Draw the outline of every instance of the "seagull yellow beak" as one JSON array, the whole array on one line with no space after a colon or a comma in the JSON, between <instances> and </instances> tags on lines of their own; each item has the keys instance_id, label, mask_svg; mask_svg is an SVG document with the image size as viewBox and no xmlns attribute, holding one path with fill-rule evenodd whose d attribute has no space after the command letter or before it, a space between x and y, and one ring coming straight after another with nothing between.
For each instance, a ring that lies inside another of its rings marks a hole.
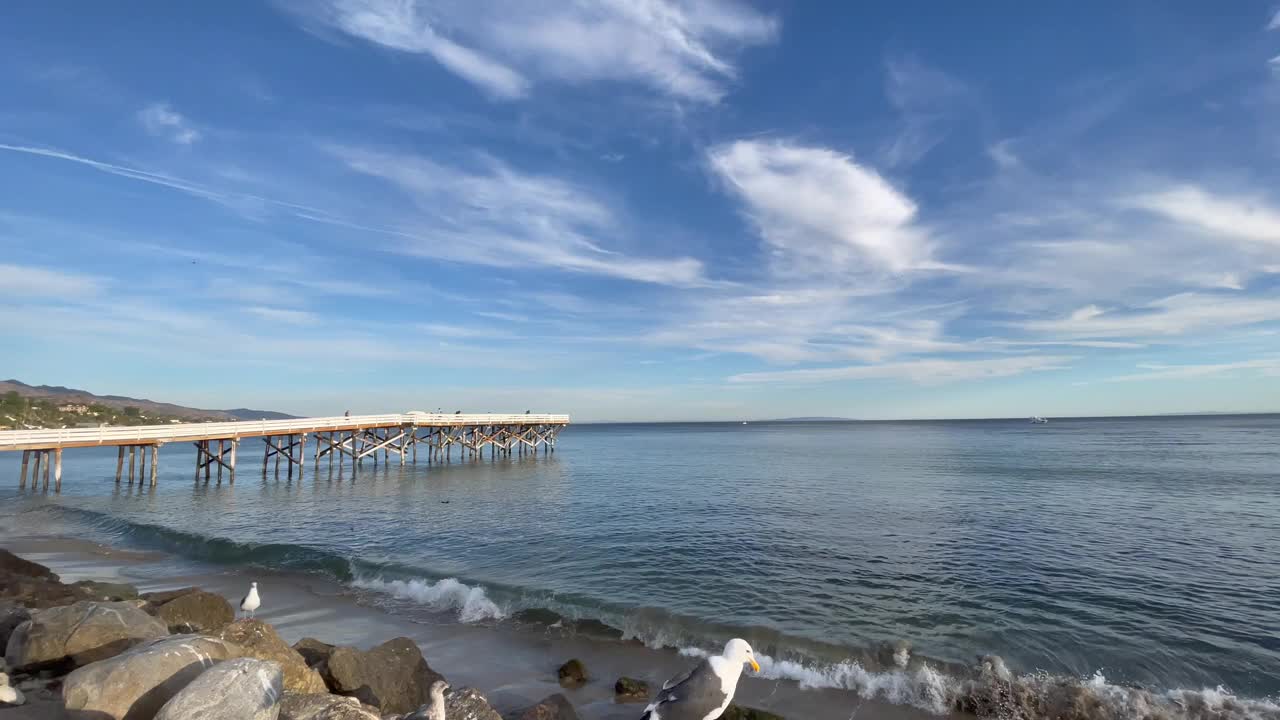
<instances>
[{"instance_id":1,"label":"seagull yellow beak","mask_svg":"<svg viewBox=\"0 0 1280 720\"><path fill-rule=\"evenodd\" d=\"M756 660L751 657L748 661L750 665L754 672L759 673L760 671L760 667Z\"/></svg>"}]
</instances>

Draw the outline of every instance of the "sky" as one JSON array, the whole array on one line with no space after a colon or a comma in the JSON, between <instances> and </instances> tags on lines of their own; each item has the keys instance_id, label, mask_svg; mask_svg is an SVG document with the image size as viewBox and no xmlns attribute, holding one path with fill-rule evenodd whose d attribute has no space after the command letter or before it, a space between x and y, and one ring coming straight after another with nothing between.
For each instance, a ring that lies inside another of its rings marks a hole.
<instances>
[{"instance_id":1,"label":"sky","mask_svg":"<svg viewBox=\"0 0 1280 720\"><path fill-rule=\"evenodd\" d=\"M230 3L87 3L54 0L7 7L0 33L0 377L215 408L247 406L303 414L409 411L568 412L578 421L757 419L796 416L923 418L1280 411L1280 6L1274 2L874 3L720 0L290 0Z\"/></svg>"}]
</instances>

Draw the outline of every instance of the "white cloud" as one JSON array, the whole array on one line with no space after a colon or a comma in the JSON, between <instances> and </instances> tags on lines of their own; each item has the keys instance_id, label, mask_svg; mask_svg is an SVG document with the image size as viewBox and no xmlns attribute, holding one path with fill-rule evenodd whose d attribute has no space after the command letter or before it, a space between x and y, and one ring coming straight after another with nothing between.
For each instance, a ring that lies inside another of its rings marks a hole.
<instances>
[{"instance_id":1,"label":"white cloud","mask_svg":"<svg viewBox=\"0 0 1280 720\"><path fill-rule=\"evenodd\" d=\"M312 312L261 306L243 307L244 312L270 322L296 326L313 326L319 324L320 318Z\"/></svg>"},{"instance_id":2,"label":"white cloud","mask_svg":"<svg viewBox=\"0 0 1280 720\"><path fill-rule=\"evenodd\" d=\"M144 128L153 135L166 138L181 145L188 145L192 144L201 138L201 133L192 127L187 119L179 113L175 111L166 103L153 103L139 111L138 117Z\"/></svg>"},{"instance_id":3,"label":"white cloud","mask_svg":"<svg viewBox=\"0 0 1280 720\"><path fill-rule=\"evenodd\" d=\"M1101 382L1122 382L1196 379L1236 374L1240 371L1255 371L1266 376L1280 376L1280 359L1272 358L1214 364L1170 365L1158 364L1139 365L1143 372L1105 378Z\"/></svg>"},{"instance_id":4,"label":"white cloud","mask_svg":"<svg viewBox=\"0 0 1280 720\"><path fill-rule=\"evenodd\" d=\"M1160 191L1138 195L1129 199L1130 204L1174 221L1196 227L1211 233L1246 241L1280 246L1280 212L1257 198L1224 196L1211 193L1195 185L1183 185Z\"/></svg>"},{"instance_id":5,"label":"white cloud","mask_svg":"<svg viewBox=\"0 0 1280 720\"><path fill-rule=\"evenodd\" d=\"M1019 356L1003 358L967 360L929 359L890 363L829 368L816 368L739 374L729 378L731 382L750 383L817 383L879 379L905 380L922 385L928 385L1006 377L1022 374L1028 372L1062 369L1075 358L1070 356Z\"/></svg>"},{"instance_id":6,"label":"white cloud","mask_svg":"<svg viewBox=\"0 0 1280 720\"><path fill-rule=\"evenodd\" d=\"M336 146L331 150L353 170L385 181L400 189L413 203L415 210L397 234L413 242L396 244L393 249L415 255L503 267L538 266L676 286L708 286L701 261L686 257L663 259L634 257L606 247L606 242L624 234L611 209L585 190L558 178L522 173L493 160L480 170L467 170L441 165L424 158Z\"/></svg>"},{"instance_id":7,"label":"white cloud","mask_svg":"<svg viewBox=\"0 0 1280 720\"><path fill-rule=\"evenodd\" d=\"M0 296L16 299L37 297L54 299L81 298L94 295L101 291L104 284L101 279L82 274L65 272L32 266L0 263Z\"/></svg>"},{"instance_id":8,"label":"white cloud","mask_svg":"<svg viewBox=\"0 0 1280 720\"><path fill-rule=\"evenodd\" d=\"M1280 10L1277 10L1267 26L1267 30L1276 30L1280 29Z\"/></svg>"},{"instance_id":9,"label":"white cloud","mask_svg":"<svg viewBox=\"0 0 1280 720\"><path fill-rule=\"evenodd\" d=\"M1095 306L1085 307L1061 319L1027 321L1019 325L1025 330L1059 336L1086 338L1147 338L1182 335L1280 320L1280 298L1183 293L1158 300L1133 309L1105 311Z\"/></svg>"},{"instance_id":10,"label":"white cloud","mask_svg":"<svg viewBox=\"0 0 1280 720\"><path fill-rule=\"evenodd\" d=\"M956 78L938 69L927 65L914 58L897 58L886 62L886 96L902 118L903 127L888 149L886 159L890 166L910 165L920 161L951 132L956 111L969 102L970 89Z\"/></svg>"},{"instance_id":11,"label":"white cloud","mask_svg":"<svg viewBox=\"0 0 1280 720\"><path fill-rule=\"evenodd\" d=\"M744 46L768 42L776 36L776 21L735 0L610 0L589 3L485 0L327 0L319 5L300 3L288 6L307 22L331 27L364 40L401 51L430 55L446 68L497 97L510 99L527 95L532 78L574 83L617 81L640 83L677 99L707 102L719 100L736 71L728 55Z\"/></svg>"},{"instance_id":12,"label":"white cloud","mask_svg":"<svg viewBox=\"0 0 1280 720\"><path fill-rule=\"evenodd\" d=\"M851 157L826 148L804 146L782 141L742 140L710 149L710 166L745 204L745 211L757 227L763 239L776 251L771 261L782 274L841 274L856 271L896 274L916 270L945 268L933 258L933 244L916 219L917 205L868 166L858 164Z\"/></svg>"}]
</instances>

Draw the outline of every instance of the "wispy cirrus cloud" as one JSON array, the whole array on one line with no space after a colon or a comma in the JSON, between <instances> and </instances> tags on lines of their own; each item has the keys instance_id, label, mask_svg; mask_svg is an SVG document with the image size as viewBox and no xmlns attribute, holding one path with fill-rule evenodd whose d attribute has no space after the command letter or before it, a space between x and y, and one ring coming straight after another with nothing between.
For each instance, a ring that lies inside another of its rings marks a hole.
<instances>
[{"instance_id":1,"label":"wispy cirrus cloud","mask_svg":"<svg viewBox=\"0 0 1280 720\"><path fill-rule=\"evenodd\" d=\"M106 286L106 281L101 278L75 272L68 272L35 266L0 263L0 296L6 296L10 298L82 298L99 294Z\"/></svg>"},{"instance_id":2,"label":"wispy cirrus cloud","mask_svg":"<svg viewBox=\"0 0 1280 720\"><path fill-rule=\"evenodd\" d=\"M1131 206L1142 209L1183 225L1197 228L1224 240L1257 243L1280 247L1280 211L1258 197L1226 196L1212 193L1197 185L1183 185L1134 196L1126 200Z\"/></svg>"},{"instance_id":3,"label":"wispy cirrus cloud","mask_svg":"<svg viewBox=\"0 0 1280 720\"><path fill-rule=\"evenodd\" d=\"M333 145L330 150L353 171L390 183L412 203L394 232L411 243L396 243L396 252L501 267L537 266L666 285L694 287L711 285L701 261L690 257L662 258L635 257L610 246L627 233L611 208L585 189L556 177L523 173L494 159L470 169L444 165L423 157Z\"/></svg>"},{"instance_id":4,"label":"wispy cirrus cloud","mask_svg":"<svg viewBox=\"0 0 1280 720\"><path fill-rule=\"evenodd\" d=\"M548 81L576 84L615 80L642 85L679 100L717 102L736 73L731 55L742 47L771 41L777 33L778 21L737 0L614 0L598 3L528 2L425 0L325 0L319 3L287 3L283 6L313 27L326 27L393 50L430 56L444 67L496 98L513 99L526 96L535 82Z\"/></svg>"},{"instance_id":5,"label":"wispy cirrus cloud","mask_svg":"<svg viewBox=\"0 0 1280 720\"><path fill-rule=\"evenodd\" d=\"M146 130L153 135L165 138L181 145L190 145L201 139L201 133L193 127L188 119L176 111L167 103L151 103L138 112L138 119Z\"/></svg>"},{"instance_id":6,"label":"wispy cirrus cloud","mask_svg":"<svg viewBox=\"0 0 1280 720\"><path fill-rule=\"evenodd\" d=\"M1065 369L1075 356L1020 356L1013 357L978 359L929 359L827 368L812 368L738 374L728 378L733 383L791 383L800 384L881 379L903 380L922 385L931 385L1008 377L1026 373Z\"/></svg>"},{"instance_id":7,"label":"wispy cirrus cloud","mask_svg":"<svg viewBox=\"0 0 1280 720\"><path fill-rule=\"evenodd\" d=\"M1182 293L1131 308L1107 309L1092 305L1080 308L1065 317L1027 321L1020 324L1024 330L1065 337L1084 338L1148 338L1185 335L1225 328L1280 321L1280 298L1270 296L1252 297L1198 293Z\"/></svg>"},{"instance_id":8,"label":"wispy cirrus cloud","mask_svg":"<svg viewBox=\"0 0 1280 720\"><path fill-rule=\"evenodd\" d=\"M1280 358L1262 358L1249 360L1225 363L1171 365L1155 363L1142 364L1138 366L1143 372L1139 372L1105 378L1100 382L1128 382L1186 380L1228 376L1253 375L1280 377Z\"/></svg>"},{"instance_id":9,"label":"wispy cirrus cloud","mask_svg":"<svg viewBox=\"0 0 1280 720\"><path fill-rule=\"evenodd\" d=\"M320 323L320 317L312 312L301 310L262 306L243 307L243 312L268 322L296 326L314 326Z\"/></svg>"}]
</instances>

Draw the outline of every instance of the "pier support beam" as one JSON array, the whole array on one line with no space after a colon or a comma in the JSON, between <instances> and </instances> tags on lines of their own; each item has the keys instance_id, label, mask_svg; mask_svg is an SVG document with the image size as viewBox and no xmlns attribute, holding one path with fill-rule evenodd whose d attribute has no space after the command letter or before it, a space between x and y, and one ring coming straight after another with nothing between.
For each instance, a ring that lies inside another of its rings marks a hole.
<instances>
[{"instance_id":1,"label":"pier support beam","mask_svg":"<svg viewBox=\"0 0 1280 720\"><path fill-rule=\"evenodd\" d=\"M228 471L230 482L234 483L235 477L235 456L239 441L235 438L228 439L224 438L216 440L201 440L194 443L197 450L196 467L196 478L198 482L202 469L204 473L204 479L207 483L211 479L213 465L218 465L219 482L224 468ZM211 447L215 441L218 445L216 451ZM153 471L152 479L153 485L155 476ZM153 462L155 457L153 448Z\"/></svg>"},{"instance_id":2,"label":"pier support beam","mask_svg":"<svg viewBox=\"0 0 1280 720\"><path fill-rule=\"evenodd\" d=\"M263 475L267 475L267 462L271 457L275 456L275 474L279 474L280 463L282 458L286 461L286 468L288 477L292 477L294 466L298 466L299 477L301 477L305 461L305 448L308 435L304 433L297 435L291 434L287 435L267 436L263 438L266 447L264 456Z\"/></svg>"}]
</instances>

